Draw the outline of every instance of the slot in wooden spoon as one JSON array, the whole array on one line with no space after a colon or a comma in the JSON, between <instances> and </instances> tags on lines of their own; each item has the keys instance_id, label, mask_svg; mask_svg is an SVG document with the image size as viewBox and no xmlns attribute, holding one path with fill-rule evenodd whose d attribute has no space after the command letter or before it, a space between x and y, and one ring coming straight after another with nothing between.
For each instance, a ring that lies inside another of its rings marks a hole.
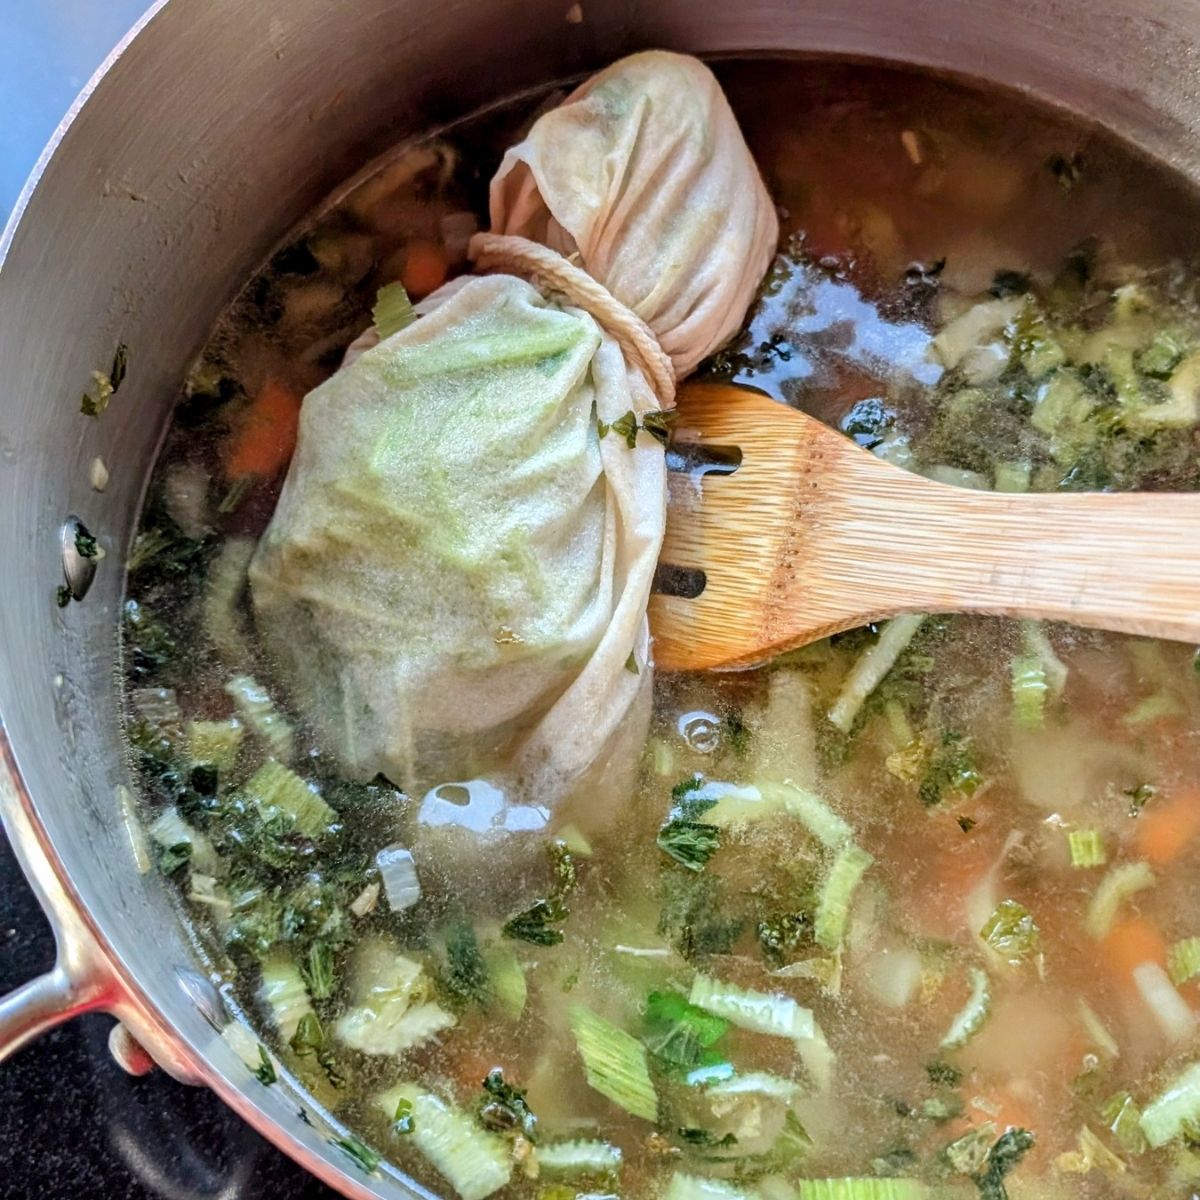
<instances>
[{"instance_id":1,"label":"slot in wooden spoon","mask_svg":"<svg viewBox=\"0 0 1200 1200\"><path fill-rule=\"evenodd\" d=\"M661 559L678 590L702 588L694 598L657 592L649 605L655 661L660 670L689 670L750 665L835 632L905 613L964 612L1058 620L1116 631L1200 643L1200 493L985 493L936 483L882 461L815 419L747 389L721 384L691 384L681 391L675 438L679 447L724 448L719 457L742 461L732 473L671 472L668 529Z\"/></svg>"}]
</instances>

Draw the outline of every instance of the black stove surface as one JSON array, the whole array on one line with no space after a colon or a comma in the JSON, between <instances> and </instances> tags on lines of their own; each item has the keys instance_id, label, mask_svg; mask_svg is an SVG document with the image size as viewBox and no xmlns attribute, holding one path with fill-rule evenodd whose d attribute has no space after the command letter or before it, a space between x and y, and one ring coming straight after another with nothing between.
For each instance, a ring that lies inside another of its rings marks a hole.
<instances>
[{"instance_id":1,"label":"black stove surface","mask_svg":"<svg viewBox=\"0 0 1200 1200\"><path fill-rule=\"evenodd\" d=\"M111 1018L97 1014L78 1019L49 1033L0 1066L0 1197L4 1200L236 1200L332 1200L334 1194L257 1135L206 1089L184 1086L157 1070L142 1078L130 1078L114 1063L106 1047ZM48 926L15 861L7 840L0 834L0 995L47 969L53 964L54 942Z\"/></svg>"}]
</instances>

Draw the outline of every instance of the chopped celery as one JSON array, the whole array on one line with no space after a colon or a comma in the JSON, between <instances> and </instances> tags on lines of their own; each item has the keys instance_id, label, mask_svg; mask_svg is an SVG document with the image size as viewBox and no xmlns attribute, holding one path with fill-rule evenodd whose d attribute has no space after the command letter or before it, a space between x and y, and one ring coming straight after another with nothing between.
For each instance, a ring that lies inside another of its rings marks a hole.
<instances>
[{"instance_id":1,"label":"chopped celery","mask_svg":"<svg viewBox=\"0 0 1200 1200\"><path fill-rule=\"evenodd\" d=\"M177 695L173 689L159 688L140 688L131 690L129 694L130 705L136 717L149 725L172 741L177 738L182 721L182 711L178 702Z\"/></svg>"},{"instance_id":2,"label":"chopped celery","mask_svg":"<svg viewBox=\"0 0 1200 1200\"><path fill-rule=\"evenodd\" d=\"M1124 724L1134 727L1182 714L1184 710L1178 699L1168 692L1160 691L1138 702L1122 719Z\"/></svg>"},{"instance_id":3,"label":"chopped celery","mask_svg":"<svg viewBox=\"0 0 1200 1200\"><path fill-rule=\"evenodd\" d=\"M788 1103L796 1099L802 1088L795 1081L765 1072L748 1072L717 1081L707 1088L707 1094L711 1097L743 1095L747 1094L763 1096Z\"/></svg>"},{"instance_id":4,"label":"chopped celery","mask_svg":"<svg viewBox=\"0 0 1200 1200\"><path fill-rule=\"evenodd\" d=\"M221 775L233 770L245 733L245 726L236 718L222 721L190 721L186 729L188 757L192 763L214 766Z\"/></svg>"},{"instance_id":5,"label":"chopped celery","mask_svg":"<svg viewBox=\"0 0 1200 1200\"><path fill-rule=\"evenodd\" d=\"M571 1008L570 1020L589 1086L633 1115L652 1121L657 1120L658 1100L648 1071L645 1047L634 1037L587 1008L577 1005Z\"/></svg>"},{"instance_id":6,"label":"chopped celery","mask_svg":"<svg viewBox=\"0 0 1200 1200\"><path fill-rule=\"evenodd\" d=\"M302 1020L314 1012L299 967L286 954L276 953L264 961L261 968L262 980L259 994L264 1003L270 1008L276 1028L284 1042L290 1042L295 1035Z\"/></svg>"},{"instance_id":7,"label":"chopped celery","mask_svg":"<svg viewBox=\"0 0 1200 1200\"><path fill-rule=\"evenodd\" d=\"M1102 836L1096 829L1070 830L1068 837L1072 866L1076 868L1091 868L1105 865L1107 861L1107 854Z\"/></svg>"},{"instance_id":8,"label":"chopped celery","mask_svg":"<svg viewBox=\"0 0 1200 1200\"><path fill-rule=\"evenodd\" d=\"M1200 1062L1184 1069L1142 1112L1140 1122L1142 1130L1150 1146L1158 1148L1200 1126Z\"/></svg>"},{"instance_id":9,"label":"chopped celery","mask_svg":"<svg viewBox=\"0 0 1200 1200\"><path fill-rule=\"evenodd\" d=\"M802 1041L814 1037L815 1025L812 1012L787 995L763 993L722 982L698 973L693 981L689 1001L693 1005L722 1018L739 1027L759 1033Z\"/></svg>"},{"instance_id":10,"label":"chopped celery","mask_svg":"<svg viewBox=\"0 0 1200 1200\"><path fill-rule=\"evenodd\" d=\"M1014 462L1006 463L1002 462L996 464L994 471L994 490L998 492L1013 493L1020 493L1029 492L1032 470L1031 464L1027 462Z\"/></svg>"},{"instance_id":11,"label":"chopped celery","mask_svg":"<svg viewBox=\"0 0 1200 1200\"><path fill-rule=\"evenodd\" d=\"M981 473L939 464L925 469L921 472L927 479L950 486L983 491L991 490L987 477Z\"/></svg>"},{"instance_id":12,"label":"chopped celery","mask_svg":"<svg viewBox=\"0 0 1200 1200\"><path fill-rule=\"evenodd\" d=\"M1170 948L1168 965L1172 982L1177 985L1184 983L1200 975L1200 937L1190 937L1176 942Z\"/></svg>"},{"instance_id":13,"label":"chopped celery","mask_svg":"<svg viewBox=\"0 0 1200 1200\"><path fill-rule=\"evenodd\" d=\"M1119 1057L1120 1051L1117 1043L1094 1010L1081 996L1078 1003L1080 1017L1086 1031L1093 1044L1108 1057L1114 1059Z\"/></svg>"},{"instance_id":14,"label":"chopped celery","mask_svg":"<svg viewBox=\"0 0 1200 1200\"><path fill-rule=\"evenodd\" d=\"M1130 1154L1137 1155L1144 1153L1147 1147L1147 1141L1141 1125L1141 1110L1131 1095L1127 1092L1116 1094L1109 1099L1098 1113L1106 1126L1125 1150Z\"/></svg>"},{"instance_id":15,"label":"chopped celery","mask_svg":"<svg viewBox=\"0 0 1200 1200\"><path fill-rule=\"evenodd\" d=\"M704 1178L676 1171L661 1199L663 1200L760 1200L759 1193L721 1180Z\"/></svg>"},{"instance_id":16,"label":"chopped celery","mask_svg":"<svg viewBox=\"0 0 1200 1200\"><path fill-rule=\"evenodd\" d=\"M417 319L417 315L406 290L402 283L394 282L385 285L379 289L373 311L373 323L381 340L385 339L405 329Z\"/></svg>"},{"instance_id":17,"label":"chopped celery","mask_svg":"<svg viewBox=\"0 0 1200 1200\"><path fill-rule=\"evenodd\" d=\"M1045 705L1048 688L1045 670L1041 660L1034 655L1022 654L1014 657L1011 667L1013 716L1017 724L1026 728L1040 727L1044 722Z\"/></svg>"},{"instance_id":18,"label":"chopped celery","mask_svg":"<svg viewBox=\"0 0 1200 1200\"><path fill-rule=\"evenodd\" d=\"M780 804L786 812L793 816L820 842L827 847L835 849L851 839L853 831L844 819L834 811L815 793L787 782L780 783L762 782L759 788L765 800Z\"/></svg>"},{"instance_id":19,"label":"chopped celery","mask_svg":"<svg viewBox=\"0 0 1200 1200\"><path fill-rule=\"evenodd\" d=\"M1163 329L1156 332L1150 343L1136 355L1136 366L1141 373L1156 378L1165 379L1169 377L1183 357L1186 346L1184 335L1175 330Z\"/></svg>"},{"instance_id":20,"label":"chopped celery","mask_svg":"<svg viewBox=\"0 0 1200 1200\"><path fill-rule=\"evenodd\" d=\"M1024 906L1010 899L1004 899L998 905L978 934L988 947L1010 964L1017 964L1037 953L1040 947L1040 932L1030 913Z\"/></svg>"},{"instance_id":21,"label":"chopped celery","mask_svg":"<svg viewBox=\"0 0 1200 1200\"><path fill-rule=\"evenodd\" d=\"M592 1140L575 1140L541 1145L537 1149L537 1164L542 1173L579 1178L609 1177L620 1174L623 1156L620 1148L608 1142Z\"/></svg>"},{"instance_id":22,"label":"chopped celery","mask_svg":"<svg viewBox=\"0 0 1200 1200\"><path fill-rule=\"evenodd\" d=\"M1133 981L1139 993L1146 1004L1163 1034L1171 1042L1180 1042L1190 1037L1195 1031L1197 1023L1195 1015L1189 1005L1179 994L1167 973L1157 962L1140 963L1132 972Z\"/></svg>"},{"instance_id":23,"label":"chopped celery","mask_svg":"<svg viewBox=\"0 0 1200 1200\"><path fill-rule=\"evenodd\" d=\"M496 943L485 955L492 991L501 1012L507 1019L516 1020L523 1013L527 999L527 984L524 970L514 948L508 942L501 940Z\"/></svg>"},{"instance_id":24,"label":"chopped celery","mask_svg":"<svg viewBox=\"0 0 1200 1200\"><path fill-rule=\"evenodd\" d=\"M383 939L373 939L363 943L356 951L351 984L351 1004L336 1022L335 1033L340 1041L361 1053L379 1056L396 1056L428 1041L456 1023L455 1017L427 999L431 984L420 963L403 955Z\"/></svg>"},{"instance_id":25,"label":"chopped celery","mask_svg":"<svg viewBox=\"0 0 1200 1200\"><path fill-rule=\"evenodd\" d=\"M941 1153L951 1168L958 1174L969 1176L976 1176L984 1167L997 1136L997 1128L993 1122L987 1121L967 1132L947 1145Z\"/></svg>"},{"instance_id":26,"label":"chopped celery","mask_svg":"<svg viewBox=\"0 0 1200 1200\"><path fill-rule=\"evenodd\" d=\"M402 1101L410 1105L411 1129L404 1136L447 1180L463 1200L481 1200L507 1185L512 1177L512 1160L505 1140L481 1128L472 1117L434 1094L410 1084L402 1084L377 1097L377 1106L385 1113L387 1121L392 1121Z\"/></svg>"},{"instance_id":27,"label":"chopped celery","mask_svg":"<svg viewBox=\"0 0 1200 1200\"><path fill-rule=\"evenodd\" d=\"M250 641L241 603L247 584L247 572L256 547L255 538L231 536L225 540L210 569L203 601L203 620L205 631L223 661L230 666L241 666L251 659Z\"/></svg>"},{"instance_id":28,"label":"chopped celery","mask_svg":"<svg viewBox=\"0 0 1200 1200\"><path fill-rule=\"evenodd\" d=\"M1080 1130L1077 1139L1078 1150L1061 1153L1055 1160L1055 1168L1068 1173L1087 1174L1095 1169L1111 1176L1117 1176L1125 1173L1129 1165L1121 1158L1112 1152L1088 1126L1084 1125Z\"/></svg>"},{"instance_id":29,"label":"chopped celery","mask_svg":"<svg viewBox=\"0 0 1200 1200\"><path fill-rule=\"evenodd\" d=\"M1057 699L1061 696L1065 688L1068 676L1068 668L1056 652L1041 622L1024 619L1021 623L1021 634L1024 652L1035 657L1041 662L1050 698Z\"/></svg>"},{"instance_id":30,"label":"chopped celery","mask_svg":"<svg viewBox=\"0 0 1200 1200\"><path fill-rule=\"evenodd\" d=\"M796 1200L929 1200L934 1195L926 1184L914 1179L900 1178L848 1178L833 1179L807 1179L797 1181Z\"/></svg>"},{"instance_id":31,"label":"chopped celery","mask_svg":"<svg viewBox=\"0 0 1200 1200\"><path fill-rule=\"evenodd\" d=\"M217 876L223 873L223 865L208 837L190 826L183 818L174 805L163 809L147 830L152 840L163 851L162 858L171 852L179 852L181 847L187 847L186 852L181 852L174 861L176 868L184 861L189 862L192 868L210 876Z\"/></svg>"},{"instance_id":32,"label":"chopped celery","mask_svg":"<svg viewBox=\"0 0 1200 1200\"><path fill-rule=\"evenodd\" d=\"M962 1010L958 1013L940 1044L942 1049L953 1049L962 1046L980 1029L990 1012L991 1006L990 983L986 972L976 966L970 970L971 994Z\"/></svg>"},{"instance_id":33,"label":"chopped celery","mask_svg":"<svg viewBox=\"0 0 1200 1200\"><path fill-rule=\"evenodd\" d=\"M843 733L849 733L864 702L875 690L896 663L925 620L925 615L910 614L896 618L885 625L877 640L854 664L845 678L838 696L828 715L830 722Z\"/></svg>"},{"instance_id":34,"label":"chopped celery","mask_svg":"<svg viewBox=\"0 0 1200 1200\"><path fill-rule=\"evenodd\" d=\"M336 820L336 814L324 801L314 788L293 772L274 759L269 759L244 785L245 794L255 805L265 820L279 813L285 815L297 831L305 836L315 838L323 835Z\"/></svg>"},{"instance_id":35,"label":"chopped celery","mask_svg":"<svg viewBox=\"0 0 1200 1200\"><path fill-rule=\"evenodd\" d=\"M812 1037L799 1039L796 1043L797 1053L816 1087L821 1093L827 1093L831 1088L836 1057L819 1025L814 1020Z\"/></svg>"},{"instance_id":36,"label":"chopped celery","mask_svg":"<svg viewBox=\"0 0 1200 1200\"><path fill-rule=\"evenodd\" d=\"M1138 892L1155 885L1155 875L1149 864L1141 861L1116 865L1106 874L1090 901L1085 920L1085 927L1088 934L1096 940L1102 939L1109 931L1121 905Z\"/></svg>"},{"instance_id":37,"label":"chopped celery","mask_svg":"<svg viewBox=\"0 0 1200 1200\"><path fill-rule=\"evenodd\" d=\"M871 855L854 845L847 845L839 851L822 886L817 905L814 926L815 941L826 950L835 951L840 947L847 925L851 900L864 874L875 861Z\"/></svg>"},{"instance_id":38,"label":"chopped celery","mask_svg":"<svg viewBox=\"0 0 1200 1200\"><path fill-rule=\"evenodd\" d=\"M225 691L230 695L239 714L250 730L266 744L276 758L282 761L290 760L294 750L294 735L291 725L277 710L267 691L251 677L242 675L231 679L225 686Z\"/></svg>"}]
</instances>

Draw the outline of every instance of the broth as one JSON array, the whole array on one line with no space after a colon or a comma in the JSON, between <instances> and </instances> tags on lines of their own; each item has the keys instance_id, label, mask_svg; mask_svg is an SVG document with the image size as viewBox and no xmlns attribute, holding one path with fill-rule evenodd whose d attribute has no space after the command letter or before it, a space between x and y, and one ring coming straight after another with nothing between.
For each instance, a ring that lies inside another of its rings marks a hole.
<instances>
[{"instance_id":1,"label":"broth","mask_svg":"<svg viewBox=\"0 0 1200 1200\"><path fill-rule=\"evenodd\" d=\"M534 1196L809 1197L1186 1197L1200 1178L1193 1124L1156 1149L1145 1138L1172 1121L1154 1099L1195 1060L1200 937L1200 676L1193 648L1056 627L941 615L849 633L740 674L661 677L633 796L574 795L552 817L533 800L510 805L487 779L357 782L338 778L332 755L291 716L253 637L245 567L277 499L301 396L335 370L385 284L400 277L416 299L466 267L465 240L483 215L490 170L533 113L525 101L408 148L319 215L249 284L211 337L169 429L130 559L125 631L128 725L150 839L212 964L265 1046L236 1023L230 1033L265 1083L286 1068L353 1134L342 1146L368 1172L381 1155L445 1194ZM1004 93L897 70L826 62L730 61L717 69L782 215L782 247L743 332L701 371L758 387L839 427L874 453L964 487L1192 490L1200 486L1200 443L1193 408L1174 406L1200 342L1194 279L1197 198L1182 182L1099 131ZM860 694L857 667L868 654L891 663L880 684ZM291 770L263 776L272 755Z\"/></svg>"}]
</instances>

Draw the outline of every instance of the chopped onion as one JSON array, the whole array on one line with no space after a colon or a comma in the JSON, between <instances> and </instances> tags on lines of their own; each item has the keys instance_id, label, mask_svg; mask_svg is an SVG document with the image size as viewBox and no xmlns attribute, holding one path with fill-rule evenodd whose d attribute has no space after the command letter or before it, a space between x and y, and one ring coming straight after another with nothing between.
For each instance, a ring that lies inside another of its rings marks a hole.
<instances>
[{"instance_id":1,"label":"chopped onion","mask_svg":"<svg viewBox=\"0 0 1200 1200\"><path fill-rule=\"evenodd\" d=\"M396 845L387 847L378 852L375 861L381 875L384 889L390 907L395 911L402 911L415 905L421 899L421 888L412 854L407 848Z\"/></svg>"},{"instance_id":2,"label":"chopped onion","mask_svg":"<svg viewBox=\"0 0 1200 1200\"><path fill-rule=\"evenodd\" d=\"M1196 1018L1189 1005L1180 995L1161 966L1153 962L1146 962L1135 968L1132 974L1137 989L1151 1011L1158 1025L1169 1041L1178 1042L1192 1035L1196 1027Z\"/></svg>"}]
</instances>

